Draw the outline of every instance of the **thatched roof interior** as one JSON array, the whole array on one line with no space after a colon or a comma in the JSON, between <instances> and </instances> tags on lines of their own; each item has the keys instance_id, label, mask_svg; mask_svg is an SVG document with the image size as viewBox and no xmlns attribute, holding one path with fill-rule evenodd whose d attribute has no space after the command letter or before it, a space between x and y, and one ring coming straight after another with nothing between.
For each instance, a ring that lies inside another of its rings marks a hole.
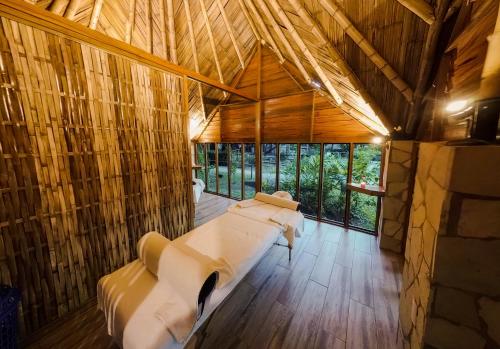
<instances>
[{"instance_id":1,"label":"thatched roof interior","mask_svg":"<svg viewBox=\"0 0 500 349\"><path fill-rule=\"evenodd\" d=\"M272 48L276 54L297 67L301 77L320 88L346 113L361 121L371 129L382 133L396 129L412 133L406 127L411 106L415 101L414 91L421 89L422 63L428 64L421 58L429 30L440 21L440 7L432 1L360 0L346 1L324 0L299 1L289 0L150 0L146 1L128 0L55 0L51 1L35 1L39 6L183 66L229 84L248 62L258 40ZM210 113L217 102L224 98L221 91L192 83L190 87L190 110L194 125L199 125ZM405 7L401 3L416 3L421 8L436 8L434 17Z\"/></svg>"}]
</instances>

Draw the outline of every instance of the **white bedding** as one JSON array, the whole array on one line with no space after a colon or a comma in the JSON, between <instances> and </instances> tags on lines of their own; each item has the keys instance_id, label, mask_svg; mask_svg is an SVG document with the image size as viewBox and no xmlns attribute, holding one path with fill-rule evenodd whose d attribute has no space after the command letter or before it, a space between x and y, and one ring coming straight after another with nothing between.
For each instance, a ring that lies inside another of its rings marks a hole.
<instances>
[{"instance_id":1,"label":"white bedding","mask_svg":"<svg viewBox=\"0 0 500 349\"><path fill-rule=\"evenodd\" d=\"M156 277L148 271L140 260L136 260L126 266L103 278L99 281L98 292L99 307L111 309L107 319L109 332L123 348L182 348L183 344L176 342L155 314L158 309L169 297L173 292L169 285L157 281ZM225 286L213 292L202 316L197 322L193 331L197 329L255 265L278 238L282 229L277 225L267 222L263 222L228 212L176 239L172 243L188 246L193 249L214 259L222 257L234 268L234 279Z\"/></svg>"},{"instance_id":2,"label":"white bedding","mask_svg":"<svg viewBox=\"0 0 500 349\"><path fill-rule=\"evenodd\" d=\"M242 201L229 207L227 211L236 214L262 222L275 224L276 226L281 227L283 231L283 235L287 240L290 247L293 247L295 237L300 237L304 229L304 216L300 212L277 206L260 202L256 200L251 199L249 200Z\"/></svg>"},{"instance_id":3,"label":"white bedding","mask_svg":"<svg viewBox=\"0 0 500 349\"><path fill-rule=\"evenodd\" d=\"M200 179L194 178L192 182L196 184L193 184L193 194L194 202L197 203L198 203L201 196L205 188L205 183Z\"/></svg>"}]
</instances>

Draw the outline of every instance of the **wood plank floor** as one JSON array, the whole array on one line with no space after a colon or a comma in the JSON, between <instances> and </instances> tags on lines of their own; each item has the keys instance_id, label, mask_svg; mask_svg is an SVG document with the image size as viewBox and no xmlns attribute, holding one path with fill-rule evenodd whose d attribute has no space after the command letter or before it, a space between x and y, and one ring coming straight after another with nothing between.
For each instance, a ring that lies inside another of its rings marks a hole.
<instances>
[{"instance_id":1,"label":"wood plank floor","mask_svg":"<svg viewBox=\"0 0 500 349\"><path fill-rule=\"evenodd\" d=\"M402 258L398 255L380 251L373 236L322 223L306 220L306 232L297 242L292 255L292 260L288 262L287 249L274 245L255 268L249 273L228 298L195 334L186 347L191 349L200 348L369 348L402 348L400 331L398 327L399 295L401 280ZM106 333L104 316L96 309L95 300L82 309L40 332L28 348L117 348ZM205 193L196 208L196 226L201 224L223 213L230 204L230 200Z\"/></svg>"}]
</instances>

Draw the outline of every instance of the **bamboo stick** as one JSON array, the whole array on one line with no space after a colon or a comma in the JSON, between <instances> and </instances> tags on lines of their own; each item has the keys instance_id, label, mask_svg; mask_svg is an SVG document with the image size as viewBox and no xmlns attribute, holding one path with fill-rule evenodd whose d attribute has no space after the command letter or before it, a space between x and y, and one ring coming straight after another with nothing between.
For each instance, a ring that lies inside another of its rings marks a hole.
<instances>
[{"instance_id":1,"label":"bamboo stick","mask_svg":"<svg viewBox=\"0 0 500 349\"><path fill-rule=\"evenodd\" d=\"M360 48L366 55L371 62L381 71L406 99L406 100L411 102L413 99L413 91L409 86L390 65L376 50L356 28L353 24L337 5L333 0L319 0L324 9L331 15L342 28Z\"/></svg>"},{"instance_id":2,"label":"bamboo stick","mask_svg":"<svg viewBox=\"0 0 500 349\"><path fill-rule=\"evenodd\" d=\"M314 56L307 47L304 42L300 36L296 31L293 25L280 6L276 0L270 0L271 5L278 16L292 36L292 38L305 56L327 89L328 91L338 104L342 104L343 102L342 98L332 84L330 80L325 73Z\"/></svg>"},{"instance_id":3,"label":"bamboo stick","mask_svg":"<svg viewBox=\"0 0 500 349\"><path fill-rule=\"evenodd\" d=\"M216 66L217 72L219 77L219 81L224 84L224 81L223 76L220 64L214 39L213 34L209 20L207 10L205 5L204 0L199 0L200 5L202 10L202 13L209 38L210 45L212 50L212 52Z\"/></svg>"},{"instance_id":4,"label":"bamboo stick","mask_svg":"<svg viewBox=\"0 0 500 349\"><path fill-rule=\"evenodd\" d=\"M50 11L58 15L63 15L69 4L69 0L55 0L50 4L49 9Z\"/></svg>"},{"instance_id":5,"label":"bamboo stick","mask_svg":"<svg viewBox=\"0 0 500 349\"><path fill-rule=\"evenodd\" d=\"M271 24L278 37L287 50L288 53L291 57L294 63L297 67L307 82L309 83L313 82L311 78L298 57L291 45L288 41L281 29L281 28L277 23L272 14L263 0L257 0L259 6ZM256 16L260 16L257 12Z\"/></svg>"},{"instance_id":6,"label":"bamboo stick","mask_svg":"<svg viewBox=\"0 0 500 349\"><path fill-rule=\"evenodd\" d=\"M68 5L64 13L64 17L70 20L74 20L75 16L78 11L80 7L80 0L70 0Z\"/></svg>"},{"instance_id":7,"label":"bamboo stick","mask_svg":"<svg viewBox=\"0 0 500 349\"><path fill-rule=\"evenodd\" d=\"M102 9L103 3L104 0L95 0L89 24L89 28L92 29L96 29L100 14Z\"/></svg>"},{"instance_id":8,"label":"bamboo stick","mask_svg":"<svg viewBox=\"0 0 500 349\"><path fill-rule=\"evenodd\" d=\"M159 0L160 23L159 28L160 26L160 38L162 46L162 51L159 53L155 53L162 55L162 57L168 60L169 58L168 51L167 36L166 31L167 33L167 20L166 7L169 6L164 3L168 0Z\"/></svg>"},{"instance_id":9,"label":"bamboo stick","mask_svg":"<svg viewBox=\"0 0 500 349\"><path fill-rule=\"evenodd\" d=\"M363 98L373 111L375 115L367 115L370 119L378 118L388 130L393 128L392 122L385 114L379 105L375 101L358 78L349 65L344 59L340 53L329 39L320 26L305 9L298 0L289 0L294 9L307 26L319 41L320 46L326 47L333 62L343 75L346 77L356 90L359 95Z\"/></svg>"},{"instance_id":10,"label":"bamboo stick","mask_svg":"<svg viewBox=\"0 0 500 349\"><path fill-rule=\"evenodd\" d=\"M169 44L170 48L170 59L174 64L178 64L177 50L176 47L175 30L175 26L172 0L167 0L167 4L168 24Z\"/></svg>"},{"instance_id":11,"label":"bamboo stick","mask_svg":"<svg viewBox=\"0 0 500 349\"><path fill-rule=\"evenodd\" d=\"M259 14L253 2L253 0L246 2L253 14L256 21L273 49L277 55L280 63L284 63L284 58L272 35L271 34L266 25Z\"/></svg>"},{"instance_id":12,"label":"bamboo stick","mask_svg":"<svg viewBox=\"0 0 500 349\"><path fill-rule=\"evenodd\" d=\"M238 0L239 6L243 13L257 41L262 41L262 38L251 18L247 8L246 7L243 1L244 0Z\"/></svg>"},{"instance_id":13,"label":"bamboo stick","mask_svg":"<svg viewBox=\"0 0 500 349\"><path fill-rule=\"evenodd\" d=\"M146 48L147 52L152 53L153 53L153 25L152 10L152 6L151 1L153 0L146 0L146 16L145 14L146 20L145 18L146 24Z\"/></svg>"},{"instance_id":14,"label":"bamboo stick","mask_svg":"<svg viewBox=\"0 0 500 349\"><path fill-rule=\"evenodd\" d=\"M420 18L425 22L430 25L434 24L435 18L433 9L430 4L423 0L397 0L400 4L412 12Z\"/></svg>"},{"instance_id":15,"label":"bamboo stick","mask_svg":"<svg viewBox=\"0 0 500 349\"><path fill-rule=\"evenodd\" d=\"M133 28L135 24L136 1L137 0L130 0L129 4L129 8L128 17L125 28L125 37L124 41L128 44L130 44L131 43L132 35Z\"/></svg>"},{"instance_id":16,"label":"bamboo stick","mask_svg":"<svg viewBox=\"0 0 500 349\"><path fill-rule=\"evenodd\" d=\"M224 22L237 55L240 62L241 68L243 69L245 65L245 63L238 44L235 37L232 25L230 23L223 5L222 4L221 0L216 0L218 6Z\"/></svg>"}]
</instances>

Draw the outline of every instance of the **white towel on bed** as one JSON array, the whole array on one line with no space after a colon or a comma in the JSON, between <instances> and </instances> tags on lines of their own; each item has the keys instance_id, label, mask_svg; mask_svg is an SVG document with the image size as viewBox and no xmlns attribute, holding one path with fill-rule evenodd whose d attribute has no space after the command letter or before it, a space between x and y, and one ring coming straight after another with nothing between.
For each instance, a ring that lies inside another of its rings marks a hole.
<instances>
[{"instance_id":1,"label":"white towel on bed","mask_svg":"<svg viewBox=\"0 0 500 349\"><path fill-rule=\"evenodd\" d=\"M253 199L247 199L249 200L245 200L239 201L236 205L236 206L242 208L246 208L255 206L264 205L265 203L261 201Z\"/></svg>"}]
</instances>

